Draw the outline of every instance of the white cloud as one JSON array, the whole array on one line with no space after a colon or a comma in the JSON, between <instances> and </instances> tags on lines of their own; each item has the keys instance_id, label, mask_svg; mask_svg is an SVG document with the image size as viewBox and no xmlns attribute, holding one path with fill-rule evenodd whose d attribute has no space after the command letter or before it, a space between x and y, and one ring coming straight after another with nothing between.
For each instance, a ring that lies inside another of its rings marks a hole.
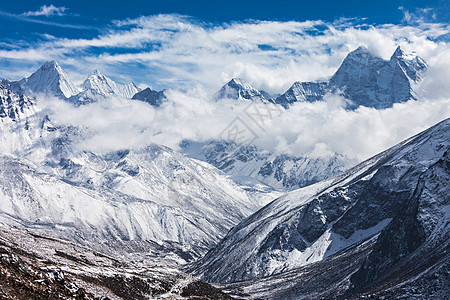
<instances>
[{"instance_id":1,"label":"white cloud","mask_svg":"<svg viewBox=\"0 0 450 300\"><path fill-rule=\"evenodd\" d=\"M176 149L183 139L206 141L219 138L225 128L238 117L258 135L253 143L261 148L276 152L297 155L308 153L317 157L337 152L359 160L365 159L421 131L450 116L450 97L432 98L398 104L389 109L379 110L362 107L354 111L343 110L343 99L335 95L328 95L324 102L308 103L297 103L280 115L274 114L273 120L268 120L262 131L245 113L248 103L238 103L234 101L226 101L214 102L210 100L206 91L201 89L194 89L186 93L171 90L167 94L170 101L157 110L145 102L112 98L76 108L60 100L37 100L51 111L50 117L58 124L66 124L87 127L93 134L76 144L78 149L102 152L146 145L150 143L163 144Z\"/></svg>"},{"instance_id":2,"label":"white cloud","mask_svg":"<svg viewBox=\"0 0 450 300\"><path fill-rule=\"evenodd\" d=\"M65 7L57 7L51 4L51 5L42 5L38 11L29 11L22 14L24 16L47 16L45 17L54 16L61 16L65 15L65 11L68 9Z\"/></svg>"}]
</instances>

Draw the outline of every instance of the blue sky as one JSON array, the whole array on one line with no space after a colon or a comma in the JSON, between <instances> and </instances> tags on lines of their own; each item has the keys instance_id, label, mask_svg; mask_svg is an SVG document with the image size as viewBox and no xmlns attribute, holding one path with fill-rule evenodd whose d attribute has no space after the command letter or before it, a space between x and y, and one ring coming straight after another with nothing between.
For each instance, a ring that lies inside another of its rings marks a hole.
<instances>
[{"instance_id":1,"label":"blue sky","mask_svg":"<svg viewBox=\"0 0 450 300\"><path fill-rule=\"evenodd\" d=\"M417 51L429 51L422 38L436 43L448 41L449 0L424 1L416 0L384 1L265 1L181 1L177 0L157 1L3 1L0 5L0 77L17 79L28 75L47 59L56 59L74 80L78 83L96 67L115 80L124 83L131 80L142 85L149 85L157 89L169 87L189 88L198 84L213 89L232 77L244 77L258 87L279 93L296 80L317 80L330 76L339 65L346 53L361 45L365 45L381 56L388 57L398 43Z\"/></svg>"}]
</instances>

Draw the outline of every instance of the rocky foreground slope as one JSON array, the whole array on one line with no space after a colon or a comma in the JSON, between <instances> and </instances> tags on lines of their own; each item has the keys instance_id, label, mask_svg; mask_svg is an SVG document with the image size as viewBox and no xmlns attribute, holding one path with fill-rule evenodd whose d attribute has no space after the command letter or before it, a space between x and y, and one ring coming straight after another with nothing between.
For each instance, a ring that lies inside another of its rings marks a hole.
<instances>
[{"instance_id":1,"label":"rocky foreground slope","mask_svg":"<svg viewBox=\"0 0 450 300\"><path fill-rule=\"evenodd\" d=\"M0 222L0 299L152 299L232 299L212 286L191 276L168 267L145 267L133 265L132 261L123 261L61 239L13 227Z\"/></svg>"}]
</instances>

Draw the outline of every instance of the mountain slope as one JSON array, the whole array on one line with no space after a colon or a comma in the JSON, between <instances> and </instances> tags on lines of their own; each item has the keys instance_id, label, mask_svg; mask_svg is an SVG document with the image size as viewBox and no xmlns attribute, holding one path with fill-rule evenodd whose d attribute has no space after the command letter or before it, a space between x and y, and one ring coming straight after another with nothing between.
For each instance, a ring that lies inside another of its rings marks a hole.
<instances>
[{"instance_id":1,"label":"mountain slope","mask_svg":"<svg viewBox=\"0 0 450 300\"><path fill-rule=\"evenodd\" d=\"M339 176L287 194L275 200L239 224L212 250L201 260L191 267L191 271L209 282L230 282L253 279L281 273L330 258L349 249L366 240L378 237L363 266L351 279L356 289L367 289L370 285L402 270L400 264L414 264L416 270L421 270L428 261L434 262L439 261L439 253L430 252L431 247L448 247L449 219L448 208L450 204L448 180L449 176L450 128L450 118L360 164ZM413 256L420 251L430 255L422 262ZM347 277L347 289L350 284Z\"/></svg>"},{"instance_id":2,"label":"mountain slope","mask_svg":"<svg viewBox=\"0 0 450 300\"><path fill-rule=\"evenodd\" d=\"M14 122L19 121L23 118L26 118L28 114L27 113L31 107L35 103L33 99L23 95L16 94L9 89L4 86L0 84L0 119L1 117L3 122L7 119Z\"/></svg>"},{"instance_id":3,"label":"mountain slope","mask_svg":"<svg viewBox=\"0 0 450 300\"><path fill-rule=\"evenodd\" d=\"M246 192L205 164L188 159L166 148L154 146L138 151L112 153L102 157L89 152L80 157L60 157L59 161L48 160L40 167L9 156L2 156L0 160L1 172L0 215L1 219L28 227L37 228L84 243L89 242L96 243L109 241L148 240L169 240L201 247L206 249L219 239L233 226L252 212L259 206Z\"/></svg>"},{"instance_id":4,"label":"mountain slope","mask_svg":"<svg viewBox=\"0 0 450 300\"><path fill-rule=\"evenodd\" d=\"M117 257L108 256L85 247L54 237L13 227L0 223L0 298L5 299L151 299L159 298L178 299L232 299L215 288L191 276L169 267L148 265L144 266L135 265L132 261L124 261Z\"/></svg>"},{"instance_id":5,"label":"mountain slope","mask_svg":"<svg viewBox=\"0 0 450 300\"><path fill-rule=\"evenodd\" d=\"M12 82L5 80L1 82L18 94L34 95L39 94L43 94L58 97L63 99L71 97L79 92L78 88L74 85L66 74L56 61L48 61L41 66L38 70L28 77L16 82Z\"/></svg>"},{"instance_id":6,"label":"mountain slope","mask_svg":"<svg viewBox=\"0 0 450 300\"><path fill-rule=\"evenodd\" d=\"M92 134L87 129L70 126L55 126L48 117L33 100L15 94L2 86L0 91L1 101L0 110L6 113L0 120L0 148L2 152L0 162L0 217L3 221L38 229L83 243L98 244L116 243L118 247L131 249L133 245L145 252L150 251L142 247L148 242L161 242L154 245L155 251L173 251L182 254L173 261L183 262L183 246L188 250L187 261L198 256L224 236L230 228L272 199L260 200L260 191L246 191L215 168L203 162L188 158L166 147L156 145L107 153L96 153L78 150L77 145Z\"/></svg>"},{"instance_id":7,"label":"mountain slope","mask_svg":"<svg viewBox=\"0 0 450 300\"><path fill-rule=\"evenodd\" d=\"M55 129L45 114L36 104L36 100L27 96L21 94L17 94L0 84L0 153L9 153L24 152L38 141L43 140Z\"/></svg>"}]
</instances>

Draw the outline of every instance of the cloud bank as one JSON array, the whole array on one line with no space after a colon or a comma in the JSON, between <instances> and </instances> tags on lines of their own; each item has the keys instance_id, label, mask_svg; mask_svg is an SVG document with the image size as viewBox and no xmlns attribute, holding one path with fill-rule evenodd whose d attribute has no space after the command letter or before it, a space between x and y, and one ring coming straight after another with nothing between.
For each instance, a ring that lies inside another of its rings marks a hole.
<instances>
[{"instance_id":1,"label":"cloud bank","mask_svg":"<svg viewBox=\"0 0 450 300\"><path fill-rule=\"evenodd\" d=\"M86 127L93 133L87 138L80 141L75 145L77 149L98 152L105 152L143 146L152 143L162 144L177 149L180 142L185 139L200 141L224 138L223 132L238 118L256 135L251 144L273 152L297 155L308 154L314 156L327 156L337 152L360 161L388 148L450 116L450 97L433 98L396 104L391 108L382 110L362 107L354 111L343 110L343 99L335 95L328 95L325 102L305 103L297 103L288 110L281 110L265 121L263 128L247 115L249 104L230 101L212 102L205 91L194 90L187 93L172 91L168 92L169 101L157 110L145 102L115 98L105 99L101 101L76 108L62 100L42 101L50 112L50 116L58 125L72 125Z\"/></svg>"}]
</instances>

